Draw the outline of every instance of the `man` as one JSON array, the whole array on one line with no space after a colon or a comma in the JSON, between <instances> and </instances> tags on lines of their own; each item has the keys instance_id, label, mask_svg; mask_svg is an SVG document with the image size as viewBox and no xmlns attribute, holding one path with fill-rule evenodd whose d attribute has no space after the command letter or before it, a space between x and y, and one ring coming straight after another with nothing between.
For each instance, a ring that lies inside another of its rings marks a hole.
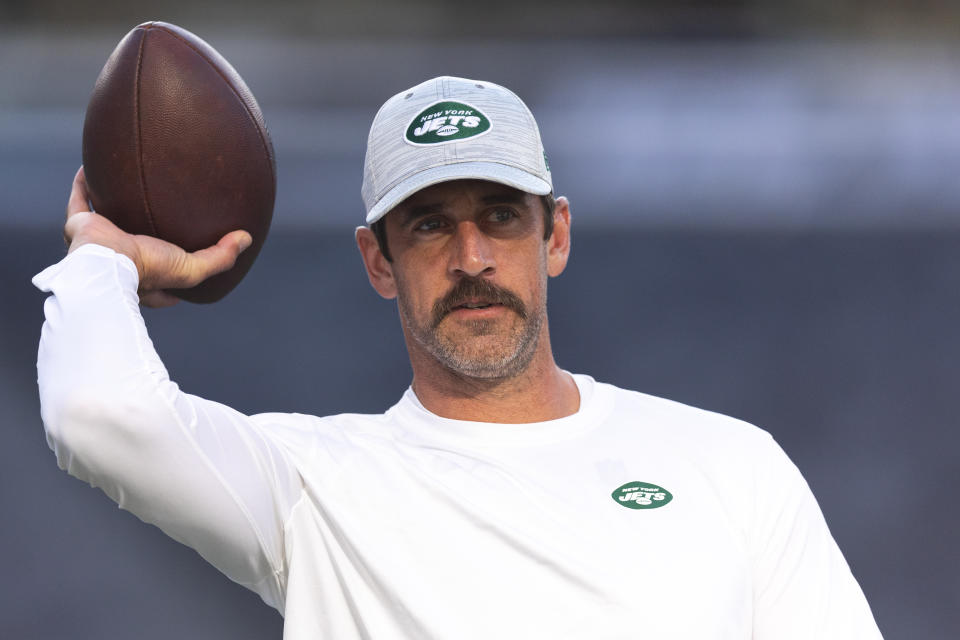
<instances>
[{"instance_id":1,"label":"man","mask_svg":"<svg viewBox=\"0 0 960 640\"><path fill-rule=\"evenodd\" d=\"M190 546L234 580L254 590L284 614L287 638L673 638L766 640L880 638L869 608L798 471L765 432L738 421L566 373L553 362L546 311L547 279L563 272L570 250L570 207L564 198L555 199L535 119L516 95L494 84L443 76L392 97L379 111L370 130L363 185L368 225L355 234L371 284L381 296L396 299L413 372L411 387L386 414L317 417L286 414L241 415L227 407L185 394L171 381L148 339L136 302L166 305L165 288L190 286L229 266L250 240L242 230L225 236L215 247L190 255L155 239L127 235L88 209L82 170L75 179L66 226L70 255L35 278L38 287L50 292L38 363L44 424L61 467L99 487L124 507Z\"/></svg>"}]
</instances>

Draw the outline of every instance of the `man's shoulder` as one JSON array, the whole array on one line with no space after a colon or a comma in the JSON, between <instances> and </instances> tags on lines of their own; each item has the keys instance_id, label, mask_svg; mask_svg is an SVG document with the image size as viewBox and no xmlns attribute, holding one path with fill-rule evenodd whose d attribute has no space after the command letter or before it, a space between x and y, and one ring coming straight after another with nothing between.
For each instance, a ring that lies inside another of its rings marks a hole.
<instances>
[{"instance_id":1,"label":"man's shoulder","mask_svg":"<svg viewBox=\"0 0 960 640\"><path fill-rule=\"evenodd\" d=\"M260 425L284 428L310 430L348 423L362 425L367 425L381 423L386 419L386 414L382 413L373 414L355 413L344 413L321 416L295 412L264 412L251 415L251 419Z\"/></svg>"},{"instance_id":2,"label":"man's shoulder","mask_svg":"<svg viewBox=\"0 0 960 640\"><path fill-rule=\"evenodd\" d=\"M610 419L629 423L639 429L656 432L661 438L665 436L702 441L727 442L741 446L750 443L765 447L772 439L767 431L747 421L711 410L701 408L682 402L634 390L622 388L609 383L595 382L598 400L611 403Z\"/></svg>"},{"instance_id":3,"label":"man's shoulder","mask_svg":"<svg viewBox=\"0 0 960 640\"><path fill-rule=\"evenodd\" d=\"M304 451L316 445L319 439L323 440L326 448L338 442L345 445L355 443L357 439L381 438L389 435L389 421L386 414L345 413L323 416L298 413L267 412L254 415L250 417L264 434L291 449Z\"/></svg>"},{"instance_id":4,"label":"man's shoulder","mask_svg":"<svg viewBox=\"0 0 960 640\"><path fill-rule=\"evenodd\" d=\"M658 460L670 464L681 462L697 467L705 477L720 479L747 491L758 477L766 478L766 491L776 487L797 486L801 476L787 455L769 432L744 420L657 396L598 383L598 390L608 386L606 392L614 405L607 420L620 441L644 443L642 449L653 451Z\"/></svg>"}]
</instances>

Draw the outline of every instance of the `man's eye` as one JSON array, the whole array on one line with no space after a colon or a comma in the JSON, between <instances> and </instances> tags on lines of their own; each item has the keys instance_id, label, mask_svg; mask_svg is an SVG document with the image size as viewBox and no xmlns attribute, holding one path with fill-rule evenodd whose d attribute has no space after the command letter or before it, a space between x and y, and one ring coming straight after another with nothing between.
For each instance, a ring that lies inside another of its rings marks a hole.
<instances>
[{"instance_id":1,"label":"man's eye","mask_svg":"<svg viewBox=\"0 0 960 640\"><path fill-rule=\"evenodd\" d=\"M489 214L488 219L489 221L497 223L504 223L509 221L516 217L516 213L511 209L496 209Z\"/></svg>"},{"instance_id":2,"label":"man's eye","mask_svg":"<svg viewBox=\"0 0 960 640\"><path fill-rule=\"evenodd\" d=\"M428 218L416 224L414 228L415 231L433 231L442 227L443 222L441 219L433 218Z\"/></svg>"}]
</instances>

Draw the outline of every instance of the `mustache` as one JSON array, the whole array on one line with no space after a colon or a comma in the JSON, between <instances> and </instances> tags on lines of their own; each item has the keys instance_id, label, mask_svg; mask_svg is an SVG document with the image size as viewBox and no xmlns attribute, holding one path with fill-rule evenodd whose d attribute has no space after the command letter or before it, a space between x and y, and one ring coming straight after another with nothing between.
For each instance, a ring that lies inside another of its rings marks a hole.
<instances>
[{"instance_id":1,"label":"mustache","mask_svg":"<svg viewBox=\"0 0 960 640\"><path fill-rule=\"evenodd\" d=\"M480 299L487 303L494 304L499 304L512 310L525 320L528 315L526 307L520 297L511 291L493 284L486 279L474 277L463 277L448 293L434 303L432 314L433 327L436 328L443 319L447 315L455 308L472 299Z\"/></svg>"}]
</instances>

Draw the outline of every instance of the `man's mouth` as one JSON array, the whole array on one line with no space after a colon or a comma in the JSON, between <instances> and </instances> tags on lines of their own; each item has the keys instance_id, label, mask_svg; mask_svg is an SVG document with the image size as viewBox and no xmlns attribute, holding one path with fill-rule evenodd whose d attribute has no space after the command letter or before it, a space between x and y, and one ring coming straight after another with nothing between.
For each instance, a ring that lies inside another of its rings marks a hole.
<instances>
[{"instance_id":1,"label":"man's mouth","mask_svg":"<svg viewBox=\"0 0 960 640\"><path fill-rule=\"evenodd\" d=\"M523 319L527 319L527 310L521 299L515 294L507 289L495 285L481 278L462 278L452 290L434 304L432 316L432 326L437 327L446 315L459 310L470 311L478 311L486 309L506 308L513 311Z\"/></svg>"},{"instance_id":2,"label":"man's mouth","mask_svg":"<svg viewBox=\"0 0 960 640\"><path fill-rule=\"evenodd\" d=\"M457 309L484 309L493 306L497 303L482 301L468 301L456 305L452 308Z\"/></svg>"}]
</instances>

